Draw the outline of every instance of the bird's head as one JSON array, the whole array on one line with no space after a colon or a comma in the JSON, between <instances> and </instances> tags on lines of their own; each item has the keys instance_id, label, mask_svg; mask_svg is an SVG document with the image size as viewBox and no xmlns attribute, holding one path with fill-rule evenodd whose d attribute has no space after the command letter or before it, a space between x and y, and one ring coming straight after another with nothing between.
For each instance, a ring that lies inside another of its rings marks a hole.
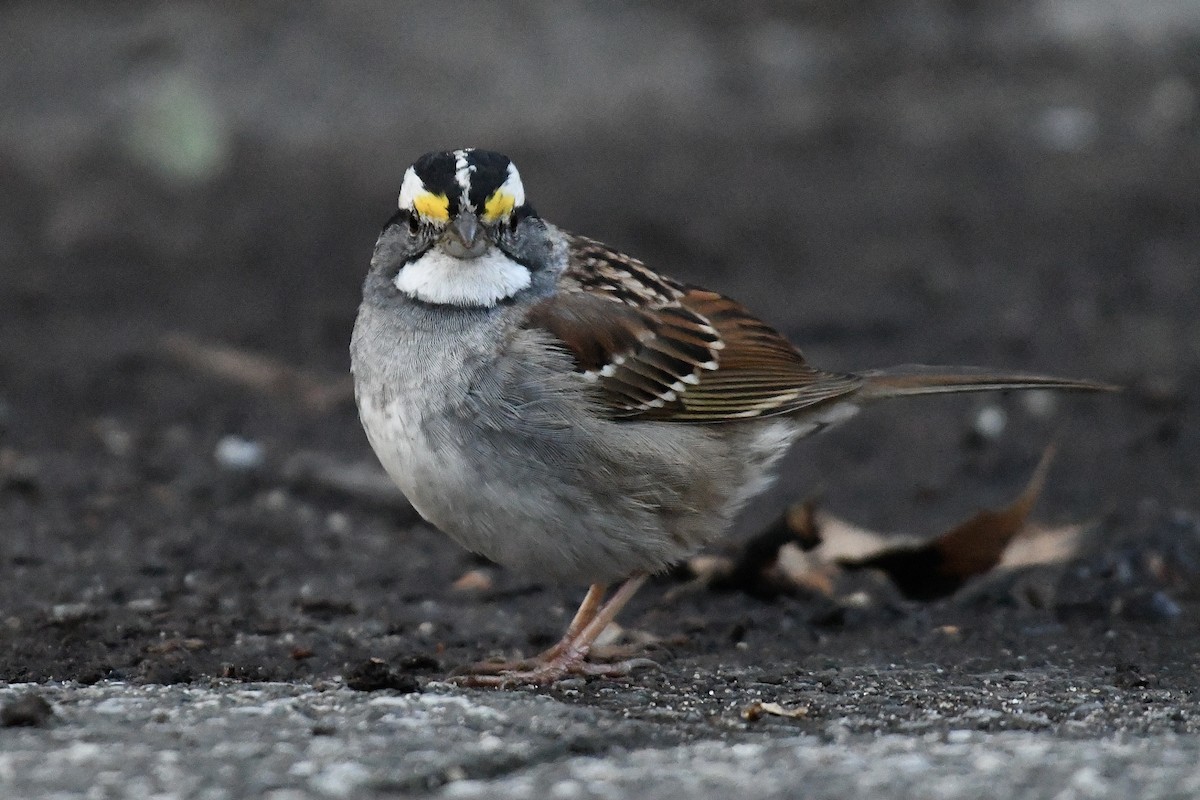
<instances>
[{"instance_id":1,"label":"bird's head","mask_svg":"<svg viewBox=\"0 0 1200 800\"><path fill-rule=\"evenodd\" d=\"M527 201L518 169L506 155L474 148L423 154L404 174L399 195L399 209L385 228L376 249L375 261L397 270L394 281L396 289L416 300L431 304L482 307L492 306L528 288L550 252L545 227Z\"/></svg>"}]
</instances>

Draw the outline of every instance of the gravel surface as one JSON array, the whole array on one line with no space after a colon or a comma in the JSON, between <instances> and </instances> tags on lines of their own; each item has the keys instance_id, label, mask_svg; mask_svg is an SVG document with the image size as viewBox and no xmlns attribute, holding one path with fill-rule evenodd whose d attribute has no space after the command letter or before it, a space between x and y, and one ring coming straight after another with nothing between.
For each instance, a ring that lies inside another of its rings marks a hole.
<instances>
[{"instance_id":1,"label":"gravel surface","mask_svg":"<svg viewBox=\"0 0 1200 800\"><path fill-rule=\"evenodd\" d=\"M1061 735L1046 736L997 691L992 705L942 731L863 729L861 718L830 717L811 735L747 725L733 709L700 722L682 717L650 723L621 714L521 693L452 693L440 686L421 694L361 693L342 688L269 683L246 686L134 686L110 683L95 686L21 685L0 689L0 702L34 693L51 702L53 719L39 727L0 731L0 788L10 797L293 798L394 796L600 798L649 795L666 798L722 797L744 792L763 798L804 797L829 798L885 794L890 797L1076 798L1191 797L1200 789L1200 737L1195 733L1113 734L1093 739L1097 700L1080 702L1080 713ZM1114 715L1124 727L1154 725L1136 705ZM706 741L702 728L744 729ZM998 734L979 730L980 722L1018 729Z\"/></svg>"}]
</instances>

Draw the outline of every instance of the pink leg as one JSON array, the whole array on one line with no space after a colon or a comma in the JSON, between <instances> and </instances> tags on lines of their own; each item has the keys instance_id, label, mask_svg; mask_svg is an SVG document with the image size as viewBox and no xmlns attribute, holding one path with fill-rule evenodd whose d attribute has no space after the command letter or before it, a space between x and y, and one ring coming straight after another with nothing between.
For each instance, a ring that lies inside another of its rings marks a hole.
<instances>
[{"instance_id":1,"label":"pink leg","mask_svg":"<svg viewBox=\"0 0 1200 800\"><path fill-rule=\"evenodd\" d=\"M631 659L610 664L593 664L585 661L595 641L646 580L646 575L635 575L620 586L609 601L598 609L594 609L603 593L599 585L593 586L563 639L528 664L522 663L518 669L504 670L495 675L480 669L452 680L463 685L501 687L525 684L545 685L553 683L569 675L624 676L637 667L653 665L648 659ZM580 623L579 629L571 636L576 623Z\"/></svg>"},{"instance_id":2,"label":"pink leg","mask_svg":"<svg viewBox=\"0 0 1200 800\"><path fill-rule=\"evenodd\" d=\"M607 585L597 583L590 586L587 593L564 635L560 641L537 656L537 659L548 660L557 656L569 646L580 634L586 626L594 620L603 607L604 596L607 590Z\"/></svg>"},{"instance_id":3,"label":"pink leg","mask_svg":"<svg viewBox=\"0 0 1200 800\"><path fill-rule=\"evenodd\" d=\"M607 585L597 583L590 586L587 593L563 637L554 645L533 657L521 659L484 661L465 668L463 673L473 675L506 673L532 669L560 655L580 633L588 623L594 619L602 605Z\"/></svg>"}]
</instances>

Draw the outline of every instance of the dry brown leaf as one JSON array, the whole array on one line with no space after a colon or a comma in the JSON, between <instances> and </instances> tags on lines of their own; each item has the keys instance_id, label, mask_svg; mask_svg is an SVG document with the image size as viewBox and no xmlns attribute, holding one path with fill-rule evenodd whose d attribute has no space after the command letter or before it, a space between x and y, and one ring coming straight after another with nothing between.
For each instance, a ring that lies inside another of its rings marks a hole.
<instances>
[{"instance_id":1,"label":"dry brown leaf","mask_svg":"<svg viewBox=\"0 0 1200 800\"><path fill-rule=\"evenodd\" d=\"M872 531L815 508L812 503L793 505L772 527L750 540L735 559L720 557L698 558L689 563L698 581L718 589L736 589L759 597L801 591L832 597L836 594L838 573L844 569L877 569L885 573L907 598L930 601L954 593L969 579L996 570L1066 562L1078 554L1086 525L1045 526L1029 522L1029 515L1042 491L1055 449L1048 446L1027 485L1015 500L1003 509L983 511L931 540Z\"/></svg>"},{"instance_id":2,"label":"dry brown leaf","mask_svg":"<svg viewBox=\"0 0 1200 800\"><path fill-rule=\"evenodd\" d=\"M1046 450L1027 486L1009 506L999 510L985 510L938 537L922 545L890 549L866 558L841 560L842 565L851 569L874 568L885 572L906 597L921 600L931 600L946 596L956 591L970 578L986 573L1000 564L1007 548L1027 527L1028 516L1041 493L1055 450L1051 445Z\"/></svg>"}]
</instances>

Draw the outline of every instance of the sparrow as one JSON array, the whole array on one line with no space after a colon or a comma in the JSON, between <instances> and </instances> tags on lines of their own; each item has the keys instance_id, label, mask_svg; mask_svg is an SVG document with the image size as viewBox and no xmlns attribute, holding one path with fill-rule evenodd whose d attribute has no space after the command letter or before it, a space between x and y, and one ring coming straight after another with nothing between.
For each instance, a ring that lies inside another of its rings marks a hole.
<instances>
[{"instance_id":1,"label":"sparrow","mask_svg":"<svg viewBox=\"0 0 1200 800\"><path fill-rule=\"evenodd\" d=\"M773 467L796 441L847 420L876 400L914 395L1012 389L1101 390L1109 387L1090 381L960 367L907 366L859 372L828 372L809 365L798 348L732 298L657 273L637 259L591 239L565 232L540 217L528 200L517 166L505 155L476 148L424 154L403 173L397 210L377 237L350 346L357 407L365 433L380 463L423 518L464 547L502 565L548 580L577 582L591 586L561 641L532 659L474 664L458 680L473 685L547 684L569 675L624 675L645 660L593 664L587 657L593 643L645 580L720 538L744 504L771 484ZM606 602L607 586L623 582Z\"/></svg>"}]
</instances>

